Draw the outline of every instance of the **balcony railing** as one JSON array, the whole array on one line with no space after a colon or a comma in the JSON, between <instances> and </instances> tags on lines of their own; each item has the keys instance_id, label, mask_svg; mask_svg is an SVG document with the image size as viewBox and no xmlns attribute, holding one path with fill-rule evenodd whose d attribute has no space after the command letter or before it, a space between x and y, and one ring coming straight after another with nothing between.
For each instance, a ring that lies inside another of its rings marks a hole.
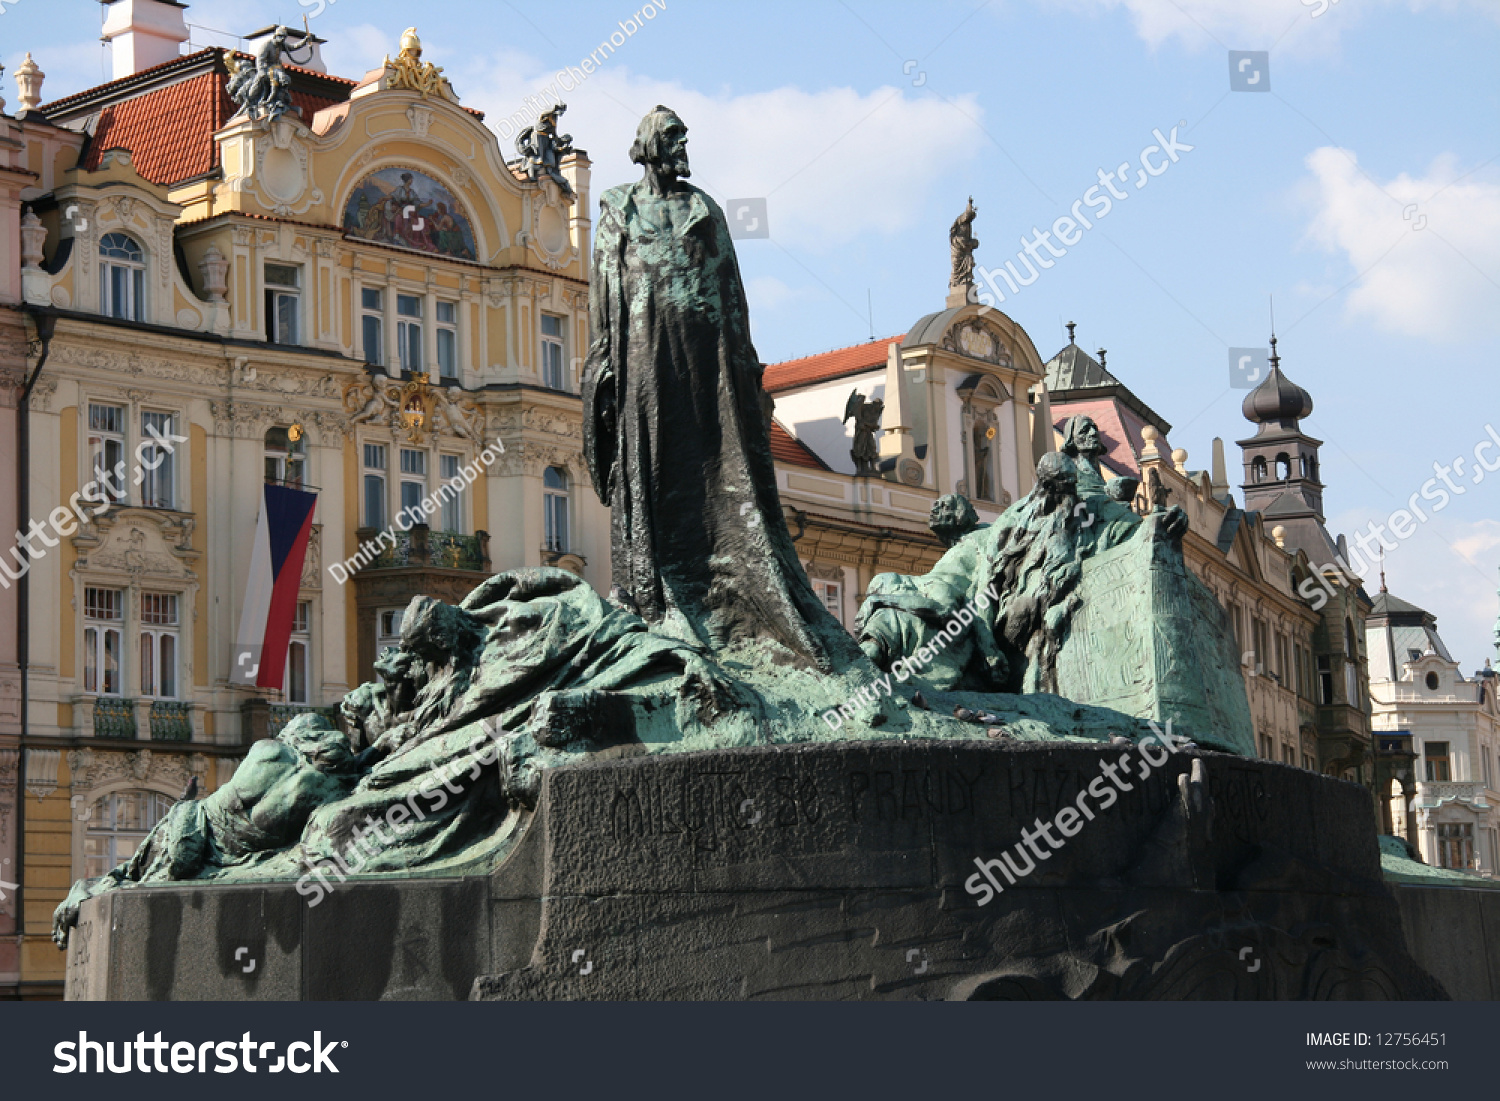
<instances>
[{"instance_id":1,"label":"balcony railing","mask_svg":"<svg viewBox=\"0 0 1500 1101\"><path fill-rule=\"evenodd\" d=\"M192 712L191 705L182 701L157 700L152 703L150 715L150 736L153 741L186 742L192 739Z\"/></svg>"},{"instance_id":2,"label":"balcony railing","mask_svg":"<svg viewBox=\"0 0 1500 1101\"><path fill-rule=\"evenodd\" d=\"M134 699L100 696L94 700L93 731L95 737L121 739L134 739L138 737L136 714L136 703Z\"/></svg>"},{"instance_id":3,"label":"balcony railing","mask_svg":"<svg viewBox=\"0 0 1500 1101\"><path fill-rule=\"evenodd\" d=\"M432 531L425 525L415 525L407 532L393 531L386 535L375 558L364 568L368 570L428 567L490 573L490 561L488 553L489 535L481 530L472 535ZM374 529L362 528L355 533L360 545L373 545L382 535Z\"/></svg>"}]
</instances>

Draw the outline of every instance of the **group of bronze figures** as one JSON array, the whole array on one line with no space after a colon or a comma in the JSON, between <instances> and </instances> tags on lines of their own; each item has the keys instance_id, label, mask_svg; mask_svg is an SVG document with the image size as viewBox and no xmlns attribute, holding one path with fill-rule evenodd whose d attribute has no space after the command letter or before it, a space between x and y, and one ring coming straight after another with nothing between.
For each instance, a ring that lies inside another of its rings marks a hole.
<instances>
[{"instance_id":1,"label":"group of bronze figures","mask_svg":"<svg viewBox=\"0 0 1500 1101\"><path fill-rule=\"evenodd\" d=\"M1033 489L988 526L961 496L938 500L931 524L949 550L924 577L883 574L873 580L853 637L813 593L784 521L769 444L770 408L751 336L746 299L725 215L706 193L688 184L687 128L674 112L659 105L643 118L630 151L644 178L603 193L597 228L590 298L591 339L583 381L584 448L594 487L611 512L613 586L607 599L564 570L528 567L488 578L456 608L419 596L404 616L400 645L380 655L377 681L358 687L342 701L343 730L309 713L252 749L230 782L208 797L177 803L129 861L101 879L81 881L56 913L55 938L63 945L83 899L131 883L199 879L296 879L357 849L362 873L470 869L501 850L508 829L534 802L540 769L632 745L641 752L826 738L812 696L835 700L919 651L982 591L995 597L892 706L922 708L920 692L1045 693L1057 690L1056 658L1078 605L1082 566L1089 557L1134 538L1181 540L1187 517L1175 507L1148 524L1131 508L1136 480L1102 476L1098 427L1082 416L1067 424L1063 450L1042 457ZM450 797L420 818L395 812L439 772ZM892 721L889 709L869 713L867 735Z\"/></svg>"}]
</instances>

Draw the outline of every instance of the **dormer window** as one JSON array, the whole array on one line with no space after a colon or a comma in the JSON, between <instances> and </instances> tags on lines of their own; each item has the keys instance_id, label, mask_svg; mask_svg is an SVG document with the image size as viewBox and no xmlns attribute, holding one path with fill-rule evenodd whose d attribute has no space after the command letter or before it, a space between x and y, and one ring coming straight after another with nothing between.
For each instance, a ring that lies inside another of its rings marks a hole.
<instances>
[{"instance_id":1,"label":"dormer window","mask_svg":"<svg viewBox=\"0 0 1500 1101\"><path fill-rule=\"evenodd\" d=\"M135 321L144 321L145 277L144 253L140 245L128 235L110 232L102 237L100 244L101 310L106 316Z\"/></svg>"}]
</instances>

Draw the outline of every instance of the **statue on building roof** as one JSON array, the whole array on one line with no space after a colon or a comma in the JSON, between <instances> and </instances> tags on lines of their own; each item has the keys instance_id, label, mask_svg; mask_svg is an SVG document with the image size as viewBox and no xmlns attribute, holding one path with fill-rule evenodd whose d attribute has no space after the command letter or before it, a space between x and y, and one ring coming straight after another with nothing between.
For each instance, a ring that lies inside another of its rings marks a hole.
<instances>
[{"instance_id":1,"label":"statue on building roof","mask_svg":"<svg viewBox=\"0 0 1500 1101\"><path fill-rule=\"evenodd\" d=\"M554 181L569 200L576 198L573 189L561 172L560 163L563 157L573 152L572 135L557 133L558 118L567 110L566 104L558 103L541 115L535 126L528 126L518 134L515 145L530 179L535 181L544 176Z\"/></svg>"},{"instance_id":2,"label":"statue on building roof","mask_svg":"<svg viewBox=\"0 0 1500 1101\"><path fill-rule=\"evenodd\" d=\"M881 428L884 404L881 399L866 399L856 388L847 399L843 422L854 420L854 442L849 454L855 465L855 477L877 477L879 454L876 443L876 434Z\"/></svg>"},{"instance_id":3,"label":"statue on building roof","mask_svg":"<svg viewBox=\"0 0 1500 1101\"><path fill-rule=\"evenodd\" d=\"M952 269L950 280L950 289L971 287L973 283L974 253L980 242L972 236L972 228L977 212L970 196L965 210L955 221L950 229L950 242Z\"/></svg>"},{"instance_id":4,"label":"statue on building roof","mask_svg":"<svg viewBox=\"0 0 1500 1101\"><path fill-rule=\"evenodd\" d=\"M435 96L457 102L457 98L448 80L442 75L443 69L431 63L422 61L422 45L414 27L409 27L402 34L397 58L393 60L388 55L384 58L383 67L390 74L386 86L391 89L402 89L416 92L424 98Z\"/></svg>"},{"instance_id":5,"label":"statue on building roof","mask_svg":"<svg viewBox=\"0 0 1500 1101\"><path fill-rule=\"evenodd\" d=\"M232 101L251 119L272 122L294 109L291 98L291 77L282 64L282 54L309 44L310 32L296 32L279 24L256 53L253 64L241 64L232 51L224 51L224 60L230 76L225 90ZM300 41L289 46L289 39L300 35Z\"/></svg>"}]
</instances>

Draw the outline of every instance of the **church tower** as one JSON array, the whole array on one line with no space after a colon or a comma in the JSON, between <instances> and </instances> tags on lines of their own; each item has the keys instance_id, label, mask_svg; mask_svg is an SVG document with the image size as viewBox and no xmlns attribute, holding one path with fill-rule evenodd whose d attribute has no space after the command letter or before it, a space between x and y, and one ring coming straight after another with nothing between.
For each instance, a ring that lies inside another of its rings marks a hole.
<instances>
[{"instance_id":1,"label":"church tower","mask_svg":"<svg viewBox=\"0 0 1500 1101\"><path fill-rule=\"evenodd\" d=\"M1313 400L1307 391L1289 380L1280 369L1275 336L1271 336L1270 373L1264 381L1246 396L1241 409L1245 418L1258 426L1255 436L1238 442L1243 454L1244 472L1243 490L1246 510L1262 512L1268 523L1281 524L1294 536L1298 527L1322 526L1324 516L1318 450L1322 442L1304 433L1299 422L1313 412ZM1309 539L1308 543L1321 544L1322 540Z\"/></svg>"}]
</instances>

